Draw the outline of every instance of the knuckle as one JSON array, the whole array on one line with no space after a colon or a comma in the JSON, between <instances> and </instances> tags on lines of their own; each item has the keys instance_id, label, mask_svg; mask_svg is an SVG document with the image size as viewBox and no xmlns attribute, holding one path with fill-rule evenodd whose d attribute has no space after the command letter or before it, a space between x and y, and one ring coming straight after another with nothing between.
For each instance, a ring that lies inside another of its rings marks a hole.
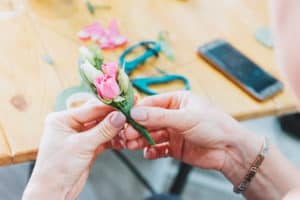
<instances>
[{"instance_id":1,"label":"knuckle","mask_svg":"<svg viewBox=\"0 0 300 200\"><path fill-rule=\"evenodd\" d=\"M161 111L159 112L158 113L156 121L157 120L162 122L165 121L167 118L166 111Z\"/></svg>"},{"instance_id":2,"label":"knuckle","mask_svg":"<svg viewBox=\"0 0 300 200\"><path fill-rule=\"evenodd\" d=\"M138 146L137 148L141 148L147 146L148 144L148 143L144 138L140 138L137 140Z\"/></svg>"},{"instance_id":3,"label":"knuckle","mask_svg":"<svg viewBox=\"0 0 300 200\"><path fill-rule=\"evenodd\" d=\"M113 138L114 135L113 132L114 131L112 127L108 121L109 120L104 120L100 125L98 128L97 132L99 133L97 134L101 134L101 135L105 140Z\"/></svg>"}]
</instances>

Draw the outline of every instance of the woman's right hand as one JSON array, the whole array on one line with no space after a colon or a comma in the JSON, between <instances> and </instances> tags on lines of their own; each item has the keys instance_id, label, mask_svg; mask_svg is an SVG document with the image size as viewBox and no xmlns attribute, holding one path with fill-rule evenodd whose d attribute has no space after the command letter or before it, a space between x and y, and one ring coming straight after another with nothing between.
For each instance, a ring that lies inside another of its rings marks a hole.
<instances>
[{"instance_id":1,"label":"woman's right hand","mask_svg":"<svg viewBox=\"0 0 300 200\"><path fill-rule=\"evenodd\" d=\"M189 92L177 92L147 97L141 101L132 109L131 114L134 120L146 127L150 132L157 145L149 147L146 140L136 131L130 125L122 136L126 141L127 148L134 150L145 148L144 156L149 159L154 159L169 156L197 167L222 171L227 176L231 176L231 171L234 164L240 167L244 170L239 170L242 176L245 174L251 163L255 158L259 151L263 142L262 138L250 133L245 129L236 121L208 101L197 96ZM235 177L239 180L243 177Z\"/></svg>"}]
</instances>

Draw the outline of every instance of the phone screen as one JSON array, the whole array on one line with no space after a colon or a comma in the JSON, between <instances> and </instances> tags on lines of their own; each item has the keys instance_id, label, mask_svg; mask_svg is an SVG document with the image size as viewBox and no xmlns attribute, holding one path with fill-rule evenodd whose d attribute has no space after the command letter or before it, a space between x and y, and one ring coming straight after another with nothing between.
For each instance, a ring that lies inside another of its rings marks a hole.
<instances>
[{"instance_id":1,"label":"phone screen","mask_svg":"<svg viewBox=\"0 0 300 200\"><path fill-rule=\"evenodd\" d=\"M230 45L226 43L222 43L214 48L209 48L205 50L205 56L212 62L224 71L249 89L251 89L258 93L262 92L265 89L269 86L274 84L279 81L274 78L266 72L262 70L259 66L250 60Z\"/></svg>"}]
</instances>

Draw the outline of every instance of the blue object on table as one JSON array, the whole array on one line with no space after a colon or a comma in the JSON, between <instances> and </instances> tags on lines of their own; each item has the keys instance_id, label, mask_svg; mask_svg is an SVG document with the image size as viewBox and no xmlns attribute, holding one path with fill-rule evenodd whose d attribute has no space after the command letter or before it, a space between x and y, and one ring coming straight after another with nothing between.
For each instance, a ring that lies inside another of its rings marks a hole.
<instances>
[{"instance_id":1,"label":"blue object on table","mask_svg":"<svg viewBox=\"0 0 300 200\"><path fill-rule=\"evenodd\" d=\"M52 57L49 55L46 55L42 56L43 61L50 65L54 65L54 61Z\"/></svg>"},{"instance_id":2,"label":"blue object on table","mask_svg":"<svg viewBox=\"0 0 300 200\"><path fill-rule=\"evenodd\" d=\"M153 95L158 94L158 93L150 89L149 86L152 85L156 84L167 83L178 80L183 81L183 82L185 85L185 90L189 90L190 88L190 84L188 79L183 76L174 74L168 74L158 77L153 77L137 78L132 80L132 82L133 86L144 93L149 95Z\"/></svg>"},{"instance_id":3,"label":"blue object on table","mask_svg":"<svg viewBox=\"0 0 300 200\"><path fill-rule=\"evenodd\" d=\"M119 60L120 64L120 66L123 66L126 73L129 75L141 64L145 62L148 59L154 56L158 57L159 53L161 50L161 45L158 43L154 41L143 41L126 49L121 55ZM145 49L145 53L140 56L130 61L126 61L125 59L127 55L128 55L138 47L144 47Z\"/></svg>"},{"instance_id":4,"label":"blue object on table","mask_svg":"<svg viewBox=\"0 0 300 200\"><path fill-rule=\"evenodd\" d=\"M269 28L267 27L261 27L257 29L255 33L255 37L257 40L258 41L265 46L269 48L273 48L273 41L272 34Z\"/></svg>"},{"instance_id":5,"label":"blue object on table","mask_svg":"<svg viewBox=\"0 0 300 200\"><path fill-rule=\"evenodd\" d=\"M126 49L121 55L119 60L120 64L120 66L124 67L125 72L129 75L140 65L146 61L148 59L154 56L158 57L161 50L161 44L157 42L153 41L142 41ZM159 76L139 78L132 79L131 81L134 87L146 94L151 95L159 94L158 93L150 89L149 86L154 84L158 84L167 83L178 80L183 82L185 86L185 90L189 90L190 89L190 85L189 80L185 77L180 75L174 74L168 74L165 72L161 70L157 69L163 75ZM145 52L140 56L132 60L128 61L124 59L138 47L143 47L145 48Z\"/></svg>"}]
</instances>

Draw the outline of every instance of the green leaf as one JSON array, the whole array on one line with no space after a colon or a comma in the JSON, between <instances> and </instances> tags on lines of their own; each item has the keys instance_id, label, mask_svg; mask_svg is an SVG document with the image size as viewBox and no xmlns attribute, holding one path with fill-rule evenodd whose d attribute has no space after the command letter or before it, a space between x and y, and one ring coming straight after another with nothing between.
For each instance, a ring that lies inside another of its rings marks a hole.
<instances>
[{"instance_id":1,"label":"green leaf","mask_svg":"<svg viewBox=\"0 0 300 200\"><path fill-rule=\"evenodd\" d=\"M131 124L143 137L144 135L144 137L150 145L154 145L156 144L155 142L148 131L147 130L146 128L139 124L131 118L130 114L128 115L126 115L127 120L129 124Z\"/></svg>"},{"instance_id":2,"label":"green leaf","mask_svg":"<svg viewBox=\"0 0 300 200\"><path fill-rule=\"evenodd\" d=\"M112 100L117 103L118 103L122 102L126 100L124 97L118 96Z\"/></svg>"},{"instance_id":3,"label":"green leaf","mask_svg":"<svg viewBox=\"0 0 300 200\"><path fill-rule=\"evenodd\" d=\"M97 57L95 57L94 61L95 59L95 66L94 67L99 70L102 70L102 67L103 59L101 59Z\"/></svg>"},{"instance_id":4,"label":"green leaf","mask_svg":"<svg viewBox=\"0 0 300 200\"><path fill-rule=\"evenodd\" d=\"M112 100L108 100L101 98L98 96L97 96L100 101L107 105L112 105L113 100L112 102Z\"/></svg>"},{"instance_id":5,"label":"green leaf","mask_svg":"<svg viewBox=\"0 0 300 200\"><path fill-rule=\"evenodd\" d=\"M125 99L128 101L126 101L126 105L124 107L125 111L129 113L132 107L133 107L134 101L134 94L133 87L131 83L129 83L127 93L126 91L126 95Z\"/></svg>"},{"instance_id":6,"label":"green leaf","mask_svg":"<svg viewBox=\"0 0 300 200\"><path fill-rule=\"evenodd\" d=\"M103 61L103 57L102 52L99 46L97 45L92 45L88 48L93 55L94 59L93 58L94 63L94 67L99 70L101 70L101 68Z\"/></svg>"},{"instance_id":7,"label":"green leaf","mask_svg":"<svg viewBox=\"0 0 300 200\"><path fill-rule=\"evenodd\" d=\"M95 7L90 1L86 1L86 5L88 10L90 13L91 14L93 15L95 12Z\"/></svg>"},{"instance_id":8,"label":"green leaf","mask_svg":"<svg viewBox=\"0 0 300 200\"><path fill-rule=\"evenodd\" d=\"M118 83L120 87L122 93L127 93L128 88L130 83L128 75L127 75L123 69L119 69L117 79L118 79Z\"/></svg>"},{"instance_id":9,"label":"green leaf","mask_svg":"<svg viewBox=\"0 0 300 200\"><path fill-rule=\"evenodd\" d=\"M162 31L158 33L157 39L161 46L162 52L166 55L169 60L174 61L176 59L175 55L168 42L167 36L167 32Z\"/></svg>"}]
</instances>

